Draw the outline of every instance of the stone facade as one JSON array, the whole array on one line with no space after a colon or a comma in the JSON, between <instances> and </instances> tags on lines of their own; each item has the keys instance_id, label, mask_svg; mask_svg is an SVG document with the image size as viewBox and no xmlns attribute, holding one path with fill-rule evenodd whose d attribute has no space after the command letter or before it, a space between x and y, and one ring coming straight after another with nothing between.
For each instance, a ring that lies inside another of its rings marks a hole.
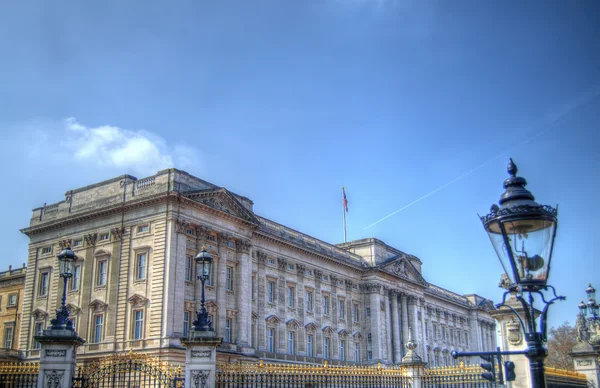
<instances>
[{"instance_id":1,"label":"stone facade","mask_svg":"<svg viewBox=\"0 0 600 388\"><path fill-rule=\"evenodd\" d=\"M218 336L224 338L216 357L232 361L255 358L319 363L325 357L331 362L398 363L404 355L409 326L425 362L442 365L451 363L450 350L474 351L495 349L495 326L489 312L493 307L490 301L476 295L460 295L428 283L421 272L421 260L373 238L332 245L257 215L249 199L175 169L169 169L140 180L128 175L67 192L64 201L33 210L30 226L21 231L30 237L29 253L20 344L28 358L40 356L32 336L44 326L59 304L62 285L56 272L58 250L68 241L79 258L77 276L69 282L67 299L78 334L88 342L78 350L81 359L129 349L157 353L163 358L183 363L184 353L179 338L188 335L200 298L200 282L196 280L194 257L204 245L214 258L213 273L206 290L207 307Z\"/></svg>"},{"instance_id":2,"label":"stone facade","mask_svg":"<svg viewBox=\"0 0 600 388\"><path fill-rule=\"evenodd\" d=\"M26 267L15 269L9 267L8 271L0 272L0 359L6 359L19 358L18 348L19 331L22 316L23 296L26 273Z\"/></svg>"}]
</instances>

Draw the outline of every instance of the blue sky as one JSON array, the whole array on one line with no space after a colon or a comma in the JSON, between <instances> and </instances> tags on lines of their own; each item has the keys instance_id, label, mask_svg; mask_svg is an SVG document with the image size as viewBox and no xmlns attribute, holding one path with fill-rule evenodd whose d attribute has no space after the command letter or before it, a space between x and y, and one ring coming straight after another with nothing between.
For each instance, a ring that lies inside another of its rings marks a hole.
<instances>
[{"instance_id":1,"label":"blue sky","mask_svg":"<svg viewBox=\"0 0 600 388\"><path fill-rule=\"evenodd\" d=\"M596 240L600 232L595 212L599 190L600 54L600 5L595 1L499 1L334 0L278 1L163 2L141 1L63 2L59 5L33 1L4 3L0 17L0 161L5 167L1 198L4 208L0 239L11 254L0 259L0 266L20 265L27 257L27 238L17 230L28 225L34 207L63 200L65 191L128 172L140 178L172 165L253 199L257 213L332 243L342 242L341 186L345 185L349 202L348 239L374 236L422 259L425 280L461 293L478 293L499 302L502 292L497 286L502 269L476 214L485 214L501 194L508 156L513 157L539 203L559 206L559 229L550 281L568 299L550 309L550 325L573 321L588 281L600 287ZM432 194L368 229L369 225L441 187Z\"/></svg>"}]
</instances>

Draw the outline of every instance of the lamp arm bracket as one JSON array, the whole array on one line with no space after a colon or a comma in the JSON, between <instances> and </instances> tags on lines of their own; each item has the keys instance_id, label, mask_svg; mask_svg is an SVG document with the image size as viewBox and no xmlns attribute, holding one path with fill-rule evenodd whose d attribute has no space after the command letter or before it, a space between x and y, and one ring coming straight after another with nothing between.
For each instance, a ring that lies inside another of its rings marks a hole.
<instances>
[{"instance_id":1,"label":"lamp arm bracket","mask_svg":"<svg viewBox=\"0 0 600 388\"><path fill-rule=\"evenodd\" d=\"M543 341L547 341L547 315L549 306L553 304L557 300L566 300L566 296L557 296L556 291L553 286L547 286L546 289L548 288L552 289L553 294L553 298L548 301L546 301L542 293L538 291L545 306L544 307L541 314L541 324L540 329L542 336Z\"/></svg>"},{"instance_id":2,"label":"lamp arm bracket","mask_svg":"<svg viewBox=\"0 0 600 388\"><path fill-rule=\"evenodd\" d=\"M525 314L525 322L529 325L529 330L524 329L524 333L532 333L536 331L535 316L533 312L533 300L530 291L529 294L529 299L531 300L531 304L528 304L527 302L520 293L516 295L516 299L521 303L523 310Z\"/></svg>"}]
</instances>

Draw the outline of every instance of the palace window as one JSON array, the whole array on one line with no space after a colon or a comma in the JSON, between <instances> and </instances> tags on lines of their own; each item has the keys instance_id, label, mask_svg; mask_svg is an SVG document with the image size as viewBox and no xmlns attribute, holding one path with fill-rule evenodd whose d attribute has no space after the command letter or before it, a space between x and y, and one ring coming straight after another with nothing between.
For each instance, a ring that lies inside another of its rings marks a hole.
<instances>
[{"instance_id":1,"label":"palace window","mask_svg":"<svg viewBox=\"0 0 600 388\"><path fill-rule=\"evenodd\" d=\"M77 318L75 317L71 317L73 318L70 318L71 323L74 330L77 331L77 325L76 327L77 322Z\"/></svg>"},{"instance_id":2,"label":"palace window","mask_svg":"<svg viewBox=\"0 0 600 388\"><path fill-rule=\"evenodd\" d=\"M270 352L274 352L275 344L275 329L271 328L268 328L267 333L267 350Z\"/></svg>"},{"instance_id":3,"label":"palace window","mask_svg":"<svg viewBox=\"0 0 600 388\"><path fill-rule=\"evenodd\" d=\"M143 280L146 278L147 258L147 252L145 252L137 254L136 259L136 280Z\"/></svg>"},{"instance_id":4,"label":"palace window","mask_svg":"<svg viewBox=\"0 0 600 388\"><path fill-rule=\"evenodd\" d=\"M437 324L433 323L433 338L434 340L438 338L438 331Z\"/></svg>"},{"instance_id":5,"label":"palace window","mask_svg":"<svg viewBox=\"0 0 600 388\"><path fill-rule=\"evenodd\" d=\"M358 322L359 320L359 305L357 304L353 304L353 320L354 322Z\"/></svg>"},{"instance_id":6,"label":"palace window","mask_svg":"<svg viewBox=\"0 0 600 388\"><path fill-rule=\"evenodd\" d=\"M41 251L41 254L44 255L48 255L52 253L52 246L46 246L48 247L43 247Z\"/></svg>"},{"instance_id":7,"label":"palace window","mask_svg":"<svg viewBox=\"0 0 600 388\"><path fill-rule=\"evenodd\" d=\"M369 318L371 315L371 311L370 307L366 307L365 310L365 314L366 318Z\"/></svg>"},{"instance_id":8,"label":"palace window","mask_svg":"<svg viewBox=\"0 0 600 388\"><path fill-rule=\"evenodd\" d=\"M3 347L6 349L12 349L13 338L14 328L13 326L6 326L4 330L4 336Z\"/></svg>"},{"instance_id":9,"label":"palace window","mask_svg":"<svg viewBox=\"0 0 600 388\"><path fill-rule=\"evenodd\" d=\"M340 355L339 353L339 358L341 361L345 361L346 359L345 353L346 345L346 341L344 340L340 340L339 343L339 349Z\"/></svg>"},{"instance_id":10,"label":"palace window","mask_svg":"<svg viewBox=\"0 0 600 388\"><path fill-rule=\"evenodd\" d=\"M224 341L228 343L232 342L231 341L231 319L226 319L225 322L225 336Z\"/></svg>"},{"instance_id":11,"label":"palace window","mask_svg":"<svg viewBox=\"0 0 600 388\"><path fill-rule=\"evenodd\" d=\"M186 337L188 336L190 325L190 316L191 316L189 311L184 311L183 322L183 336Z\"/></svg>"},{"instance_id":12,"label":"palace window","mask_svg":"<svg viewBox=\"0 0 600 388\"><path fill-rule=\"evenodd\" d=\"M103 233L105 234L100 234L100 236L99 240L102 241L108 241L110 238L110 234L108 233Z\"/></svg>"},{"instance_id":13,"label":"palace window","mask_svg":"<svg viewBox=\"0 0 600 388\"><path fill-rule=\"evenodd\" d=\"M38 295L41 296L47 296L48 292L49 276L49 272L42 272L40 275L39 285L38 290Z\"/></svg>"},{"instance_id":14,"label":"palace window","mask_svg":"<svg viewBox=\"0 0 600 388\"><path fill-rule=\"evenodd\" d=\"M312 312L313 308L313 292L311 291L307 291L306 294L306 311L308 312Z\"/></svg>"},{"instance_id":15,"label":"palace window","mask_svg":"<svg viewBox=\"0 0 600 388\"><path fill-rule=\"evenodd\" d=\"M8 299L8 303L7 307L12 307L17 305L18 298L18 294L14 293L16 294L10 294Z\"/></svg>"},{"instance_id":16,"label":"palace window","mask_svg":"<svg viewBox=\"0 0 600 388\"><path fill-rule=\"evenodd\" d=\"M98 343L102 342L104 317L103 315L95 315L93 320L94 326L94 330L93 341L94 343Z\"/></svg>"},{"instance_id":17,"label":"palace window","mask_svg":"<svg viewBox=\"0 0 600 388\"><path fill-rule=\"evenodd\" d=\"M313 357L313 335L307 335L307 354L309 357Z\"/></svg>"},{"instance_id":18,"label":"palace window","mask_svg":"<svg viewBox=\"0 0 600 388\"><path fill-rule=\"evenodd\" d=\"M294 302L295 288L292 286L288 286L287 289L287 306L290 308L294 308L295 303Z\"/></svg>"},{"instance_id":19,"label":"palace window","mask_svg":"<svg viewBox=\"0 0 600 388\"><path fill-rule=\"evenodd\" d=\"M230 248L235 248L235 243L232 241L227 241L227 246Z\"/></svg>"},{"instance_id":20,"label":"palace window","mask_svg":"<svg viewBox=\"0 0 600 388\"><path fill-rule=\"evenodd\" d=\"M292 264L288 264L287 267L287 269L293 271L294 269L294 265Z\"/></svg>"},{"instance_id":21,"label":"palace window","mask_svg":"<svg viewBox=\"0 0 600 388\"><path fill-rule=\"evenodd\" d=\"M144 311L142 310L135 310L134 313L134 324L133 339L135 340L139 340L143 338L144 318Z\"/></svg>"},{"instance_id":22,"label":"palace window","mask_svg":"<svg viewBox=\"0 0 600 388\"><path fill-rule=\"evenodd\" d=\"M291 355L295 354L295 333L291 331L289 332L288 333L288 353Z\"/></svg>"},{"instance_id":23,"label":"palace window","mask_svg":"<svg viewBox=\"0 0 600 388\"><path fill-rule=\"evenodd\" d=\"M39 336L43 335L44 325L44 323L42 322L37 322L36 324L35 322L34 332L34 336ZM41 348L41 344L37 341L34 340L34 344L33 345L34 349L39 349Z\"/></svg>"},{"instance_id":24,"label":"palace window","mask_svg":"<svg viewBox=\"0 0 600 388\"><path fill-rule=\"evenodd\" d=\"M73 243L73 247L79 247L83 245L83 240L81 239L77 239L79 240L74 240Z\"/></svg>"},{"instance_id":25,"label":"palace window","mask_svg":"<svg viewBox=\"0 0 600 388\"><path fill-rule=\"evenodd\" d=\"M185 271L185 280L188 281L192 281L192 266L193 260L192 256L186 256Z\"/></svg>"},{"instance_id":26,"label":"palace window","mask_svg":"<svg viewBox=\"0 0 600 388\"><path fill-rule=\"evenodd\" d=\"M428 320L425 320L425 338L428 339L429 337L429 324Z\"/></svg>"},{"instance_id":27,"label":"palace window","mask_svg":"<svg viewBox=\"0 0 600 388\"><path fill-rule=\"evenodd\" d=\"M233 268L228 266L227 268L226 266L226 290L229 291L233 291Z\"/></svg>"},{"instance_id":28,"label":"palace window","mask_svg":"<svg viewBox=\"0 0 600 388\"><path fill-rule=\"evenodd\" d=\"M269 281L267 287L267 299L269 303L274 303L275 299L275 294L274 296L275 290L275 284L273 281Z\"/></svg>"},{"instance_id":29,"label":"palace window","mask_svg":"<svg viewBox=\"0 0 600 388\"><path fill-rule=\"evenodd\" d=\"M142 225L138 226L138 230L137 231L138 233L142 233L149 232L149 224L144 224L146 225Z\"/></svg>"},{"instance_id":30,"label":"palace window","mask_svg":"<svg viewBox=\"0 0 600 388\"><path fill-rule=\"evenodd\" d=\"M359 343L354 343L354 361L357 363L361 362L360 361L360 348Z\"/></svg>"},{"instance_id":31,"label":"palace window","mask_svg":"<svg viewBox=\"0 0 600 388\"><path fill-rule=\"evenodd\" d=\"M98 286L102 286L106 285L107 275L107 260L105 259L97 261L97 268L96 285Z\"/></svg>"},{"instance_id":32,"label":"palace window","mask_svg":"<svg viewBox=\"0 0 600 388\"><path fill-rule=\"evenodd\" d=\"M324 337L323 348L323 357L327 359L331 358L330 357L329 344L330 346L330 338L328 337Z\"/></svg>"},{"instance_id":33,"label":"palace window","mask_svg":"<svg viewBox=\"0 0 600 388\"><path fill-rule=\"evenodd\" d=\"M207 240L210 241L215 241L215 236L213 235L207 235Z\"/></svg>"},{"instance_id":34,"label":"palace window","mask_svg":"<svg viewBox=\"0 0 600 388\"><path fill-rule=\"evenodd\" d=\"M325 315L329 315L329 296L325 295L323 295L323 314Z\"/></svg>"},{"instance_id":35,"label":"palace window","mask_svg":"<svg viewBox=\"0 0 600 388\"><path fill-rule=\"evenodd\" d=\"M76 264L73 268L73 272L72 276L70 280L70 287L71 291L75 291L79 289L81 272L81 266Z\"/></svg>"},{"instance_id":36,"label":"palace window","mask_svg":"<svg viewBox=\"0 0 600 388\"><path fill-rule=\"evenodd\" d=\"M343 299L338 299L338 315L340 319L344 319L345 315L345 304Z\"/></svg>"},{"instance_id":37,"label":"palace window","mask_svg":"<svg viewBox=\"0 0 600 388\"><path fill-rule=\"evenodd\" d=\"M370 344L372 343L372 335L373 334L369 333L367 335L367 343Z\"/></svg>"},{"instance_id":38,"label":"palace window","mask_svg":"<svg viewBox=\"0 0 600 388\"><path fill-rule=\"evenodd\" d=\"M372 352L373 351L368 351L367 353L367 357L369 361L372 360L373 357Z\"/></svg>"}]
</instances>

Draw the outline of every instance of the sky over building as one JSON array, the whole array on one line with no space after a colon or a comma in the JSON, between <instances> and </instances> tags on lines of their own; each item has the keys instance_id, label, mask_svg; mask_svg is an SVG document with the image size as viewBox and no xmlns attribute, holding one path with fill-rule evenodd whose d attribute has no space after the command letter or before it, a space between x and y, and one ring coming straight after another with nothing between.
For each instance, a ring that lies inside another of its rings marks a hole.
<instances>
[{"instance_id":1,"label":"sky over building","mask_svg":"<svg viewBox=\"0 0 600 388\"><path fill-rule=\"evenodd\" d=\"M425 280L460 293L478 293L499 302L502 292L497 286L502 268L476 214L485 214L501 195L508 157L513 157L539 203L559 206L559 229L550 281L567 300L550 309L550 325L573 321L588 281L600 288L600 266L595 245L600 229L595 212L600 184L600 4L595 1L485 1L334 0L278 1L166 2L143 1L69 2L51 5L41 1L6 3L0 13L0 160L4 167L1 238L9 254L0 259L1 268L26 262L27 238L18 231L28 225L32 208L62 200L66 191L126 173L143 177L173 166L253 199L256 213L334 244L343 241L341 187L345 186L348 199L348 239L374 237L422 259Z\"/></svg>"}]
</instances>

